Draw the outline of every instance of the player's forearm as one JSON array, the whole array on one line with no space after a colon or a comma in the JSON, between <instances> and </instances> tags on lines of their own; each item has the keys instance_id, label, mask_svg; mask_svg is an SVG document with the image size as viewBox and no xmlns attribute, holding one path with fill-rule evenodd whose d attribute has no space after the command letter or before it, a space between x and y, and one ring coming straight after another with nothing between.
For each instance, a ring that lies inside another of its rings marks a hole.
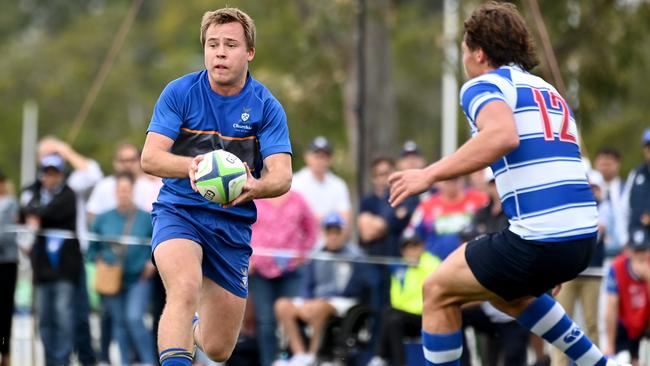
<instances>
[{"instance_id":1,"label":"player's forearm","mask_svg":"<svg viewBox=\"0 0 650 366\"><path fill-rule=\"evenodd\" d=\"M288 191L291 188L292 174L290 167L289 169L276 170L262 175L258 182L259 184L256 198L268 198L280 196Z\"/></svg>"},{"instance_id":2,"label":"player's forearm","mask_svg":"<svg viewBox=\"0 0 650 366\"><path fill-rule=\"evenodd\" d=\"M442 181L465 175L479 170L488 166L518 146L519 142L518 136L496 131L488 133L480 133L475 137L469 140L455 152L451 155L447 156L425 168L432 182Z\"/></svg>"},{"instance_id":3,"label":"player's forearm","mask_svg":"<svg viewBox=\"0 0 650 366\"><path fill-rule=\"evenodd\" d=\"M152 175L164 178L187 178L188 176L189 167L192 161L192 157L181 156L173 154L169 152L159 150L151 151L144 149L142 154L141 163L143 171Z\"/></svg>"}]
</instances>

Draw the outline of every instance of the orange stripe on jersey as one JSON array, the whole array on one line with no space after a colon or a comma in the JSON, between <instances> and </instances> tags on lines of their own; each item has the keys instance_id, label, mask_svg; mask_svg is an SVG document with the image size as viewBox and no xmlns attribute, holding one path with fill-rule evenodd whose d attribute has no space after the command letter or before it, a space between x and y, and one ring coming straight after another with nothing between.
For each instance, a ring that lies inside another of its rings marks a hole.
<instances>
[{"instance_id":1,"label":"orange stripe on jersey","mask_svg":"<svg viewBox=\"0 0 650 366\"><path fill-rule=\"evenodd\" d=\"M255 139L258 137L256 136L237 137L225 136L223 135L217 131L211 131L193 130L186 128L181 128L181 130L191 133L198 134L217 135L221 138L227 140L248 140Z\"/></svg>"}]
</instances>

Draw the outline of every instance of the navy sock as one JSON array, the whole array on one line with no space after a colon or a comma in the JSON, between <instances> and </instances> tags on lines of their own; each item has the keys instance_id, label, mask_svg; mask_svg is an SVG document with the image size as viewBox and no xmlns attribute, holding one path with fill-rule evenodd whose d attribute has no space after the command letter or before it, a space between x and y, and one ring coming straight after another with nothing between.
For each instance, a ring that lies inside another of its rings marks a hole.
<instances>
[{"instance_id":1,"label":"navy sock","mask_svg":"<svg viewBox=\"0 0 650 366\"><path fill-rule=\"evenodd\" d=\"M555 301L551 296L544 294L531 303L519 316L517 320L521 325L535 334L541 337L562 351L575 362L578 366L590 366L594 365L601 366L607 365L607 360L596 346L591 341L581 329L569 318L560 304Z\"/></svg>"},{"instance_id":2,"label":"navy sock","mask_svg":"<svg viewBox=\"0 0 650 366\"><path fill-rule=\"evenodd\" d=\"M462 353L462 336L460 330L455 332L442 334L436 334L428 333L423 330L422 333L423 349L427 366L459 366Z\"/></svg>"},{"instance_id":3,"label":"navy sock","mask_svg":"<svg viewBox=\"0 0 650 366\"><path fill-rule=\"evenodd\" d=\"M191 366L193 361L193 357L192 353L182 348L170 348L160 352L160 358L159 358L161 366Z\"/></svg>"}]
</instances>

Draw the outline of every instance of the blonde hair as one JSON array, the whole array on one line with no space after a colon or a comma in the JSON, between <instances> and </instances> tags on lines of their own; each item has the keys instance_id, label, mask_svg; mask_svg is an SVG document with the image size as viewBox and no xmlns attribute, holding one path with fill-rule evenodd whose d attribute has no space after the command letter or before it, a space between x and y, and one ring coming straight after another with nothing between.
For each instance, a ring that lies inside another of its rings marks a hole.
<instances>
[{"instance_id":1,"label":"blonde hair","mask_svg":"<svg viewBox=\"0 0 650 366\"><path fill-rule=\"evenodd\" d=\"M224 8L213 11L209 11L204 14L202 18L200 40L202 45L205 46L206 41L205 36L208 28L214 24L225 24L235 22L240 23L243 28L247 46L250 50L255 47L256 31L254 21L249 15L237 8Z\"/></svg>"}]
</instances>

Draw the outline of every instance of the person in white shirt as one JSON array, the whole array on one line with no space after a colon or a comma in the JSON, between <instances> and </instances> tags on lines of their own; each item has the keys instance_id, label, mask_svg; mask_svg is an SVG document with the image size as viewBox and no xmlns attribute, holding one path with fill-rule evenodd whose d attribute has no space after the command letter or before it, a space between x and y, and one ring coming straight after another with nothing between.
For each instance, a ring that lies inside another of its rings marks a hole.
<instances>
[{"instance_id":1,"label":"person in white shirt","mask_svg":"<svg viewBox=\"0 0 650 366\"><path fill-rule=\"evenodd\" d=\"M294 175L292 185L292 189L299 192L305 198L316 217L320 222L328 213L337 212L342 216L349 228L351 216L351 206L348 188L345 182L339 177L330 171L332 159L332 148L327 139L322 136L318 136L312 141L304 155L306 166Z\"/></svg>"},{"instance_id":2,"label":"person in white shirt","mask_svg":"<svg viewBox=\"0 0 650 366\"><path fill-rule=\"evenodd\" d=\"M140 150L135 145L128 143L120 143L116 149L113 161L113 168L115 173L129 172L136 177L134 189L134 201L137 207L147 212L151 212L153 203L156 199L162 183L160 178L147 175L142 170L140 164ZM91 218L97 215L108 211L116 207L115 187L116 183L115 176L111 175L104 178L97 184L90 195L86 209L88 214Z\"/></svg>"},{"instance_id":3,"label":"person in white shirt","mask_svg":"<svg viewBox=\"0 0 650 366\"><path fill-rule=\"evenodd\" d=\"M627 234L626 221L624 215L624 192L625 184L620 177L620 154L617 150L610 148L601 148L597 153L595 158L594 165L595 169L602 175L603 181L601 186L602 190L602 202L608 206L609 210L607 228L604 239L605 243L605 248L607 257L612 257L620 253L627 240Z\"/></svg>"}]
</instances>

